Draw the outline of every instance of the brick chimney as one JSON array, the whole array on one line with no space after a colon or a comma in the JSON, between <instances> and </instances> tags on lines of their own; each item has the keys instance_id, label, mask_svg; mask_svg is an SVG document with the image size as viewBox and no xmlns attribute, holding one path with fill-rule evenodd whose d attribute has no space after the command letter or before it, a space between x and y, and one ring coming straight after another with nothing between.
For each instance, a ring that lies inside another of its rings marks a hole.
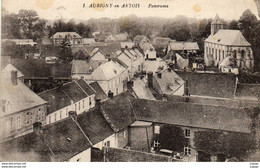
<instances>
[{"instance_id":1,"label":"brick chimney","mask_svg":"<svg viewBox=\"0 0 260 168\"><path fill-rule=\"evenodd\" d=\"M114 93L109 90L108 94L108 98L111 99L113 98L114 94Z\"/></svg>"},{"instance_id":2,"label":"brick chimney","mask_svg":"<svg viewBox=\"0 0 260 168\"><path fill-rule=\"evenodd\" d=\"M37 134L38 136L41 132L42 126L42 123L40 122L35 122L33 125L33 132Z\"/></svg>"},{"instance_id":3,"label":"brick chimney","mask_svg":"<svg viewBox=\"0 0 260 168\"><path fill-rule=\"evenodd\" d=\"M148 79L148 87L151 87L152 89L153 85L153 71L152 73L151 71L147 73Z\"/></svg>"},{"instance_id":4,"label":"brick chimney","mask_svg":"<svg viewBox=\"0 0 260 168\"><path fill-rule=\"evenodd\" d=\"M69 111L69 117L74 120L77 121L77 115L76 111Z\"/></svg>"},{"instance_id":5,"label":"brick chimney","mask_svg":"<svg viewBox=\"0 0 260 168\"><path fill-rule=\"evenodd\" d=\"M11 71L11 81L14 86L16 86L18 83L18 71Z\"/></svg>"}]
</instances>

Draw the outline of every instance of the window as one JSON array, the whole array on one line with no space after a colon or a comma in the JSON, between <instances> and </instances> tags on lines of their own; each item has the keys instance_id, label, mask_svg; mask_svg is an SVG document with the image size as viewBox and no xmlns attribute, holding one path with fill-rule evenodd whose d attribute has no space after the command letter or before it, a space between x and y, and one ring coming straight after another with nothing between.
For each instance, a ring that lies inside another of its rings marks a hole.
<instances>
[{"instance_id":1,"label":"window","mask_svg":"<svg viewBox=\"0 0 260 168\"><path fill-rule=\"evenodd\" d=\"M160 134L160 126L154 126L154 133L156 134Z\"/></svg>"},{"instance_id":2,"label":"window","mask_svg":"<svg viewBox=\"0 0 260 168\"><path fill-rule=\"evenodd\" d=\"M38 113L36 113L35 120L35 121L39 121L40 118Z\"/></svg>"},{"instance_id":3,"label":"window","mask_svg":"<svg viewBox=\"0 0 260 168\"><path fill-rule=\"evenodd\" d=\"M154 147L157 148L158 148L160 144L158 140L154 140Z\"/></svg>"},{"instance_id":4,"label":"window","mask_svg":"<svg viewBox=\"0 0 260 168\"><path fill-rule=\"evenodd\" d=\"M32 123L32 113L31 112L27 112L26 114L25 125L33 124Z\"/></svg>"},{"instance_id":5,"label":"window","mask_svg":"<svg viewBox=\"0 0 260 168\"><path fill-rule=\"evenodd\" d=\"M45 119L45 112L43 110L41 113L41 120L44 121Z\"/></svg>"},{"instance_id":6,"label":"window","mask_svg":"<svg viewBox=\"0 0 260 168\"><path fill-rule=\"evenodd\" d=\"M93 104L91 102L91 97L89 97L89 105Z\"/></svg>"},{"instance_id":7,"label":"window","mask_svg":"<svg viewBox=\"0 0 260 168\"><path fill-rule=\"evenodd\" d=\"M66 116L68 116L68 108L66 108Z\"/></svg>"},{"instance_id":8,"label":"window","mask_svg":"<svg viewBox=\"0 0 260 168\"><path fill-rule=\"evenodd\" d=\"M77 111L77 104L75 102L75 111Z\"/></svg>"},{"instance_id":9,"label":"window","mask_svg":"<svg viewBox=\"0 0 260 168\"><path fill-rule=\"evenodd\" d=\"M62 109L60 112L60 118L62 118Z\"/></svg>"},{"instance_id":10,"label":"window","mask_svg":"<svg viewBox=\"0 0 260 168\"><path fill-rule=\"evenodd\" d=\"M21 116L19 116L21 115L17 116L17 129L21 128Z\"/></svg>"},{"instance_id":11,"label":"window","mask_svg":"<svg viewBox=\"0 0 260 168\"><path fill-rule=\"evenodd\" d=\"M110 147L110 141L106 141L104 144L105 147Z\"/></svg>"},{"instance_id":12,"label":"window","mask_svg":"<svg viewBox=\"0 0 260 168\"><path fill-rule=\"evenodd\" d=\"M191 148L187 146L185 147L184 148L184 154L190 156L191 154Z\"/></svg>"},{"instance_id":13,"label":"window","mask_svg":"<svg viewBox=\"0 0 260 168\"><path fill-rule=\"evenodd\" d=\"M84 110L84 99L82 103L83 108Z\"/></svg>"},{"instance_id":14,"label":"window","mask_svg":"<svg viewBox=\"0 0 260 168\"><path fill-rule=\"evenodd\" d=\"M81 160L81 158L77 159L77 162L80 162Z\"/></svg>"},{"instance_id":15,"label":"window","mask_svg":"<svg viewBox=\"0 0 260 168\"><path fill-rule=\"evenodd\" d=\"M123 133L125 139L127 135L126 136L127 132L126 129Z\"/></svg>"},{"instance_id":16,"label":"window","mask_svg":"<svg viewBox=\"0 0 260 168\"><path fill-rule=\"evenodd\" d=\"M55 113L54 116L54 121L58 120L57 119L57 113Z\"/></svg>"},{"instance_id":17,"label":"window","mask_svg":"<svg viewBox=\"0 0 260 168\"><path fill-rule=\"evenodd\" d=\"M49 125L51 122L51 116L49 116Z\"/></svg>"},{"instance_id":18,"label":"window","mask_svg":"<svg viewBox=\"0 0 260 168\"><path fill-rule=\"evenodd\" d=\"M80 112L80 101L78 105L78 109Z\"/></svg>"},{"instance_id":19,"label":"window","mask_svg":"<svg viewBox=\"0 0 260 168\"><path fill-rule=\"evenodd\" d=\"M190 138L190 129L185 129L185 136L186 138Z\"/></svg>"}]
</instances>

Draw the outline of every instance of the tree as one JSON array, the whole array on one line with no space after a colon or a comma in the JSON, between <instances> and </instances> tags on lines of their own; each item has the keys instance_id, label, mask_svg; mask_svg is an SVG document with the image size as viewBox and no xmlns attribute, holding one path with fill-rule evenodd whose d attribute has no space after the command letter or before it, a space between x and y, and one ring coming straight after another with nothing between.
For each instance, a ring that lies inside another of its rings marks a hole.
<instances>
[{"instance_id":1,"label":"tree","mask_svg":"<svg viewBox=\"0 0 260 168\"><path fill-rule=\"evenodd\" d=\"M180 127L169 125L163 125L162 127L161 125L160 132L159 139L158 139L161 145L161 148L164 149L168 149L174 151L183 152L184 148L184 146L187 146L189 140L184 136L184 132Z\"/></svg>"},{"instance_id":2,"label":"tree","mask_svg":"<svg viewBox=\"0 0 260 168\"><path fill-rule=\"evenodd\" d=\"M239 30L238 22L236 20L232 20L229 24L229 29L238 30Z\"/></svg>"},{"instance_id":3,"label":"tree","mask_svg":"<svg viewBox=\"0 0 260 168\"><path fill-rule=\"evenodd\" d=\"M60 46L61 50L59 56L60 54L60 59L63 60L67 61L71 61L73 58L72 52L71 45L68 39L67 40L67 36L62 42Z\"/></svg>"},{"instance_id":4,"label":"tree","mask_svg":"<svg viewBox=\"0 0 260 168\"><path fill-rule=\"evenodd\" d=\"M252 30L257 23L257 19L255 15L248 9L245 11L244 11L238 22L239 24L240 29L247 40L248 38L249 40L250 34L252 31Z\"/></svg>"},{"instance_id":5,"label":"tree","mask_svg":"<svg viewBox=\"0 0 260 168\"><path fill-rule=\"evenodd\" d=\"M208 131L199 131L195 133L194 138L194 144L197 149L205 152L211 155L213 155L224 154L227 158L231 158L234 157L240 160L241 160L247 156L248 152L252 151L256 149L256 143L255 138L252 134L244 133L235 133L231 132L227 133L227 132L211 130L206 130Z\"/></svg>"}]
</instances>

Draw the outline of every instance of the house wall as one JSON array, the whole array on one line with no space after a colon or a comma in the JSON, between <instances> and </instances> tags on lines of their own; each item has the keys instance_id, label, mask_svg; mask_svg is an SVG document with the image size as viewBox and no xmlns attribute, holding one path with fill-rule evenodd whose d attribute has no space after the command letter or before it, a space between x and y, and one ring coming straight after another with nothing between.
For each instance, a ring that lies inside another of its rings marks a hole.
<instances>
[{"instance_id":1,"label":"house wall","mask_svg":"<svg viewBox=\"0 0 260 168\"><path fill-rule=\"evenodd\" d=\"M95 148L100 148L98 149L102 150L103 146L108 146L108 141L109 143L109 147L117 148L115 147L117 147L117 143L115 142L117 142L117 138L116 134L114 134L108 137L102 141L101 141L96 144L92 146Z\"/></svg>"},{"instance_id":2,"label":"house wall","mask_svg":"<svg viewBox=\"0 0 260 168\"><path fill-rule=\"evenodd\" d=\"M110 91L114 93L114 95L117 95L123 92L124 90L123 85L123 81L125 77L125 73L124 72L115 77L107 81L97 81L106 94Z\"/></svg>"},{"instance_id":3,"label":"house wall","mask_svg":"<svg viewBox=\"0 0 260 168\"><path fill-rule=\"evenodd\" d=\"M99 51L97 51L91 58L91 60L97 60L95 61L102 60L108 60L104 57L106 56L104 55Z\"/></svg>"},{"instance_id":4,"label":"house wall","mask_svg":"<svg viewBox=\"0 0 260 168\"><path fill-rule=\"evenodd\" d=\"M38 122L45 123L47 110L46 103L45 105L41 105L36 107L10 114L11 115L6 114L5 116L1 116L0 121L0 139L3 140L6 138L12 138L17 137L23 135L23 133L30 131L32 131L33 127L33 123Z\"/></svg>"},{"instance_id":5,"label":"house wall","mask_svg":"<svg viewBox=\"0 0 260 168\"><path fill-rule=\"evenodd\" d=\"M150 59L156 59L156 51L152 50L154 51L146 50L144 53L145 55L146 60L147 58Z\"/></svg>"},{"instance_id":6,"label":"house wall","mask_svg":"<svg viewBox=\"0 0 260 168\"><path fill-rule=\"evenodd\" d=\"M128 142L128 138L129 134L128 136L129 132L127 127L126 129L123 130L117 133L116 132L116 137L117 141L116 146L118 148L125 148L123 147L127 146Z\"/></svg>"},{"instance_id":7,"label":"house wall","mask_svg":"<svg viewBox=\"0 0 260 168\"><path fill-rule=\"evenodd\" d=\"M91 108L95 107L95 96L93 93L93 95L86 97L86 98L72 104L68 106L51 113L50 114L46 116L46 124L49 124L60 120L68 117L69 116L68 113L70 111L76 111L78 115L79 114L84 113L82 112L87 111ZM76 106L76 110L75 108Z\"/></svg>"},{"instance_id":8,"label":"house wall","mask_svg":"<svg viewBox=\"0 0 260 168\"><path fill-rule=\"evenodd\" d=\"M133 150L146 151L150 150L148 148L148 146L151 147L153 136L153 128L152 126L149 126L145 127L130 127L129 131L129 142L130 148ZM147 134L148 132L148 135L149 145L147 139ZM146 130L147 128L147 132L146 134Z\"/></svg>"},{"instance_id":9,"label":"house wall","mask_svg":"<svg viewBox=\"0 0 260 168\"><path fill-rule=\"evenodd\" d=\"M80 153L74 156L70 159L67 161L72 162L91 162L91 148L89 148Z\"/></svg>"},{"instance_id":10,"label":"house wall","mask_svg":"<svg viewBox=\"0 0 260 168\"><path fill-rule=\"evenodd\" d=\"M86 80L91 80L92 78L91 74L87 73L83 73L79 74L80 73L76 74L72 74L71 76L73 80L81 79L82 78Z\"/></svg>"},{"instance_id":11,"label":"house wall","mask_svg":"<svg viewBox=\"0 0 260 168\"><path fill-rule=\"evenodd\" d=\"M173 95L183 95L184 94L185 84L182 84L179 89L175 92L174 91Z\"/></svg>"}]
</instances>

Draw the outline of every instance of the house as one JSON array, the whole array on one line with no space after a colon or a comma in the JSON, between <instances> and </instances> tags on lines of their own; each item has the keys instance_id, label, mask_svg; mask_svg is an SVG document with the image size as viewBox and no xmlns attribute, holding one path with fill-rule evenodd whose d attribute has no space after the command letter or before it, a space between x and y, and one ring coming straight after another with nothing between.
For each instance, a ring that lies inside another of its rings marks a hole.
<instances>
[{"instance_id":1,"label":"house","mask_svg":"<svg viewBox=\"0 0 260 168\"><path fill-rule=\"evenodd\" d=\"M189 64L189 60L185 58L179 54L174 52L175 51L171 51L167 53L162 59L162 60L166 61L166 63L170 65L170 64L175 65L175 68L182 69L182 70L187 69Z\"/></svg>"},{"instance_id":2,"label":"house","mask_svg":"<svg viewBox=\"0 0 260 168\"><path fill-rule=\"evenodd\" d=\"M143 42L150 42L149 38L145 37L147 36L141 35L136 35L133 40L133 42L138 43L136 44L140 44L143 40Z\"/></svg>"},{"instance_id":3,"label":"house","mask_svg":"<svg viewBox=\"0 0 260 168\"><path fill-rule=\"evenodd\" d=\"M240 30L233 30L223 29L224 25L224 24L221 20L217 14L211 24L211 33L209 37L205 40L204 45L204 56L205 64L208 66L212 66L219 67L219 66L223 60L228 56L231 61L230 66L235 66L239 68L240 69L252 69L254 66L254 60L253 53L251 47L251 45L245 38L242 34Z\"/></svg>"},{"instance_id":4,"label":"house","mask_svg":"<svg viewBox=\"0 0 260 168\"><path fill-rule=\"evenodd\" d=\"M182 52L186 53L184 54L190 53L194 53L198 52L199 48L198 43L196 42L179 42L175 41L177 42L172 42L168 44L167 51L168 52L172 51L177 52L180 54Z\"/></svg>"},{"instance_id":5,"label":"house","mask_svg":"<svg viewBox=\"0 0 260 168\"><path fill-rule=\"evenodd\" d=\"M115 36L115 40L120 42L123 41L127 41L128 39L128 33L126 32L122 33L120 33L115 35L114 38Z\"/></svg>"},{"instance_id":6,"label":"house","mask_svg":"<svg viewBox=\"0 0 260 168\"><path fill-rule=\"evenodd\" d=\"M114 61L109 61L109 62L102 64L96 69L94 71L92 74L92 79L89 81L97 81L103 90L108 94L110 90L110 92L114 93L114 95L120 94L121 93L125 90L124 86L126 82L128 79L128 73L126 69L118 63L117 63Z\"/></svg>"},{"instance_id":7,"label":"house","mask_svg":"<svg viewBox=\"0 0 260 168\"><path fill-rule=\"evenodd\" d=\"M13 42L17 45L22 46L28 45L33 46L37 44L37 43L32 40L34 39L2 39L2 42L9 42L7 41L12 42Z\"/></svg>"},{"instance_id":8,"label":"house","mask_svg":"<svg viewBox=\"0 0 260 168\"><path fill-rule=\"evenodd\" d=\"M78 114L80 114L86 111L87 111L95 106L95 90L88 84L82 79L63 84L56 88L49 90L43 92L38 94L41 98L48 102L48 105L46 119L46 124L50 124L54 122L56 122L69 116L69 111L74 111Z\"/></svg>"},{"instance_id":9,"label":"house","mask_svg":"<svg viewBox=\"0 0 260 168\"><path fill-rule=\"evenodd\" d=\"M64 119L54 123L45 126L38 122L34 124L34 132L31 133L12 140L1 143L0 154L2 160L7 161L20 161L27 162L31 161L44 162L56 161L81 162L90 162L92 159L92 146L102 141L114 133L110 126L106 121L100 112L96 109L92 109L91 111L78 115L70 110L68 117Z\"/></svg>"},{"instance_id":10,"label":"house","mask_svg":"<svg viewBox=\"0 0 260 168\"><path fill-rule=\"evenodd\" d=\"M152 42L152 44L154 47L156 51L157 57L161 58L165 56L167 53L167 47L169 43L174 42L177 40L173 40L169 38L161 37L155 37Z\"/></svg>"},{"instance_id":11,"label":"house","mask_svg":"<svg viewBox=\"0 0 260 168\"><path fill-rule=\"evenodd\" d=\"M0 118L0 134L1 136L0 141L4 141L18 137L27 134L31 132L33 127L32 124L38 121L45 123L46 111L46 106L47 102L41 98L27 87L18 77L18 71L12 70L8 71L6 70L1 72L1 96L0 101L1 99Z\"/></svg>"},{"instance_id":12,"label":"house","mask_svg":"<svg viewBox=\"0 0 260 168\"><path fill-rule=\"evenodd\" d=\"M189 142L182 144L181 148L177 152L181 153L182 157L187 161L197 161L197 157L201 154L200 149L196 149L194 145L194 136L198 131L213 130L217 130L225 132L241 133L250 135L250 130L249 126L252 119L248 116L248 112L246 108L228 107L220 106L204 105L188 103L180 103L165 101L139 100L134 99L132 103L136 116L139 121L149 122L153 122L153 132L152 139L134 139L134 141L140 141L145 143L152 141L153 147L159 150L161 146L167 149L168 144L163 144L159 141L163 133L163 129L165 126L170 127L177 127L177 129L182 130L183 138ZM169 132L167 135L167 130L164 131L164 137L166 134L169 138ZM142 133L142 130L138 131Z\"/></svg>"},{"instance_id":13,"label":"house","mask_svg":"<svg viewBox=\"0 0 260 168\"><path fill-rule=\"evenodd\" d=\"M38 59L29 59L13 58L10 60L10 64L12 65L19 71L24 75L22 79L23 79L24 83L33 90L33 91L38 93L43 91L47 89L50 89L58 85L58 83L62 83L66 82L71 81L71 64L70 64L66 62L58 62L54 64L48 64L44 61L46 60Z\"/></svg>"},{"instance_id":14,"label":"house","mask_svg":"<svg viewBox=\"0 0 260 168\"><path fill-rule=\"evenodd\" d=\"M134 48L134 46L137 44L134 42L120 42L121 47L122 49L129 48L129 49Z\"/></svg>"},{"instance_id":15,"label":"house","mask_svg":"<svg viewBox=\"0 0 260 168\"><path fill-rule=\"evenodd\" d=\"M83 43L83 39L80 35L75 32L57 32L52 36L51 37L52 41L53 39L53 44L56 45L60 45L65 39L69 41L69 43L73 46L82 45Z\"/></svg>"},{"instance_id":16,"label":"house","mask_svg":"<svg viewBox=\"0 0 260 168\"><path fill-rule=\"evenodd\" d=\"M85 48L89 53L92 56L95 52L99 51L98 50L102 52L102 54L106 56L106 58L112 57L116 57L116 52L121 50L121 47L119 42L114 42L106 43L102 42L98 42L96 43L95 43L91 45L85 47Z\"/></svg>"},{"instance_id":17,"label":"house","mask_svg":"<svg viewBox=\"0 0 260 168\"><path fill-rule=\"evenodd\" d=\"M98 99L102 101L104 101L109 97L107 95L103 90L98 83L99 82L91 82L93 83L89 83L89 84L93 89L95 92L95 99L98 100Z\"/></svg>"},{"instance_id":18,"label":"house","mask_svg":"<svg viewBox=\"0 0 260 168\"><path fill-rule=\"evenodd\" d=\"M182 95L184 94L185 86L185 81L176 73L170 68L157 72L152 79L149 79L149 77L153 77L148 75L148 82L152 82L152 84L148 84L148 85L152 85L153 89L159 94L164 95L162 94L173 95Z\"/></svg>"},{"instance_id":19,"label":"house","mask_svg":"<svg viewBox=\"0 0 260 168\"><path fill-rule=\"evenodd\" d=\"M145 59L152 60L156 60L156 52L152 44L147 42L144 42L143 45L139 45L140 47L143 51L145 58Z\"/></svg>"},{"instance_id":20,"label":"house","mask_svg":"<svg viewBox=\"0 0 260 168\"><path fill-rule=\"evenodd\" d=\"M128 66L128 70L130 73L130 75L131 79L134 75L134 74L143 70L143 66L144 58L143 56L136 53L135 50L131 49L124 49L118 56L117 58L127 65Z\"/></svg>"}]
</instances>

